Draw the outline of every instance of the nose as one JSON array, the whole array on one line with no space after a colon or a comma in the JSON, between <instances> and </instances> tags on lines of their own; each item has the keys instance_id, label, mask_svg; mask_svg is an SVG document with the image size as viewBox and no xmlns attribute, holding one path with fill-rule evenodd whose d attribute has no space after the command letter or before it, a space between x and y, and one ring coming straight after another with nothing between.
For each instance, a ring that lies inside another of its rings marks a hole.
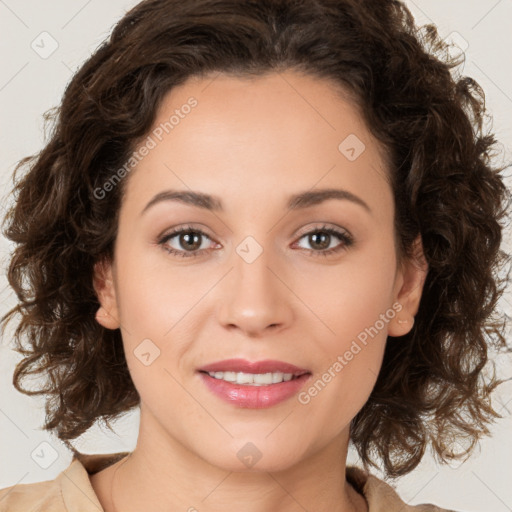
<instances>
[{"instance_id":1,"label":"nose","mask_svg":"<svg viewBox=\"0 0 512 512\"><path fill-rule=\"evenodd\" d=\"M287 286L285 276L281 275L280 267L270 262L267 256L268 251L264 250L255 261L249 263L235 252L233 256L233 268L223 281L219 297L218 319L222 326L230 330L238 329L248 337L261 337L271 331L275 333L289 325L294 315L289 300L292 293Z\"/></svg>"}]
</instances>

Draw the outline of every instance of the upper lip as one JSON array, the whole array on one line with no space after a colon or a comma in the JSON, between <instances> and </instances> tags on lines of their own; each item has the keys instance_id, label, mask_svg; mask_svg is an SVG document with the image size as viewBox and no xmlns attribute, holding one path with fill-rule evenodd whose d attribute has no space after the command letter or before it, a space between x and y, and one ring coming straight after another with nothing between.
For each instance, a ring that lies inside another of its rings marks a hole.
<instances>
[{"instance_id":1,"label":"upper lip","mask_svg":"<svg viewBox=\"0 0 512 512\"><path fill-rule=\"evenodd\" d=\"M306 373L310 373L308 370L298 367L292 364L276 360L264 360L252 362L245 360L246 359L235 358L215 362L201 367L198 371L213 372L228 371L258 374L279 372L288 373L295 375L301 375Z\"/></svg>"}]
</instances>

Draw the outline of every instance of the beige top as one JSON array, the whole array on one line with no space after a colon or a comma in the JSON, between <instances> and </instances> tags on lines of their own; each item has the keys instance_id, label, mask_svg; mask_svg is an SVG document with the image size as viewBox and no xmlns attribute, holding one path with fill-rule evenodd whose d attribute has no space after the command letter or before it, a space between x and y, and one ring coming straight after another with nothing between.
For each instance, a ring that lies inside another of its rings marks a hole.
<instances>
[{"instance_id":1,"label":"beige top","mask_svg":"<svg viewBox=\"0 0 512 512\"><path fill-rule=\"evenodd\" d=\"M61 472L54 480L25 484L18 484L0 490L0 512L104 512L90 482L89 475L98 472L126 456L130 452L122 452L114 454L79 455L74 457L68 468ZM383 481L355 466L348 466L346 472L347 479L356 490L366 498L370 512L455 512L429 504L412 506L405 504L391 486Z\"/></svg>"}]
</instances>

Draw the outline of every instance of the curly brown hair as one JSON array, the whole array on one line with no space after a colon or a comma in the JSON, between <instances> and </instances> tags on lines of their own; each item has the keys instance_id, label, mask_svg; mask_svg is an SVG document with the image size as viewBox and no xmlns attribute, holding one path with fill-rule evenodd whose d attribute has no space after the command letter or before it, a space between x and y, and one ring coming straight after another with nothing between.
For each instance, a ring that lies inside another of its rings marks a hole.
<instances>
[{"instance_id":1,"label":"curly brown hair","mask_svg":"<svg viewBox=\"0 0 512 512\"><path fill-rule=\"evenodd\" d=\"M111 35L74 75L53 118L55 122L49 142L39 154L20 160L14 174L14 204L5 218L4 234L15 244L7 276L20 302L2 318L2 329L17 314L20 318L14 336L17 351L24 355L13 373L13 383L21 393L46 395L46 428L68 444L100 418L106 423L141 403L125 362L120 331L103 329L94 319L99 304L93 285L93 265L104 258L112 258L120 206L127 177L104 196L97 191L120 169L150 129L165 93L191 77L223 72L245 77L292 69L332 81L351 93L363 113L367 126L390 155L390 175L396 206L395 225L399 257L412 257L413 242L420 233L429 270L413 329L398 343L387 343L381 372L369 399L351 423L351 439L366 467L380 461L387 475L394 478L415 469L430 444L441 461L450 460L455 440L463 438L468 444L467 454L499 414L490 403L491 392L501 381L486 373L490 349L505 350L504 319L498 312L498 301L509 279L499 275L509 257L500 248L510 195L504 184L502 170L493 164L496 141L493 134L482 132L486 113L483 90L471 77L453 75L461 60L451 58L434 25L416 26L410 11L397 0L145 0L132 9L116 24ZM36 391L23 388L21 381L29 375L43 375L47 378ZM18 178L21 167L28 170Z\"/></svg>"}]
</instances>

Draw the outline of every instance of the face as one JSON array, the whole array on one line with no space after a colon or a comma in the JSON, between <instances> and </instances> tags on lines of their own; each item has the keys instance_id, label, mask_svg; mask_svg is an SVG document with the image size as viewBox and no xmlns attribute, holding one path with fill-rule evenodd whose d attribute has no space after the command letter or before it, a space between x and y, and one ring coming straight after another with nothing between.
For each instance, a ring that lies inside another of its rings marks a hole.
<instances>
[{"instance_id":1,"label":"face","mask_svg":"<svg viewBox=\"0 0 512 512\"><path fill-rule=\"evenodd\" d=\"M130 373L141 399L141 436L154 436L180 446L216 466L239 471L244 468L241 453L260 454L258 469L273 471L286 468L324 450L347 441L350 422L368 399L379 372L387 336L400 336L409 331L418 305L426 269L407 263L398 266L394 238L394 203L382 149L367 129L357 108L328 82L289 71L250 80L225 76L191 79L166 95L152 130L138 148L139 161L128 176L121 208L113 263L96 267L95 286L106 316L97 318L107 329L120 327ZM259 386L229 382L241 367L221 362L230 359L242 359L249 363L271 360L270 366L246 368L244 373L293 373L292 379L284 382L279 374L272 385L262 375ZM210 376L201 370L218 361L227 373ZM192 192L212 196L194 204ZM287 369L281 363L293 364L300 372ZM319 196L321 190L337 191Z\"/></svg>"}]
</instances>

